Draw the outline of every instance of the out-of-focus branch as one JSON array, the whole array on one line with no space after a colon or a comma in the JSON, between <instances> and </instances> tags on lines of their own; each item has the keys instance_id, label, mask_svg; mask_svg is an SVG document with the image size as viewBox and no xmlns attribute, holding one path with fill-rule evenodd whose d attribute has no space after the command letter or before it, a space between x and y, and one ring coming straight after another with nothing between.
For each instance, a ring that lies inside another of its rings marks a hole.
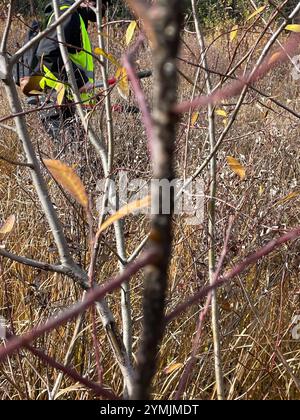
<instances>
[{"instance_id":1,"label":"out-of-focus branch","mask_svg":"<svg viewBox=\"0 0 300 420\"><path fill-rule=\"evenodd\" d=\"M149 12L151 7L148 1L146 0L126 0L126 1L135 14L142 22L144 26L145 31L153 45L154 47L156 44L156 37L155 32L153 29L152 21L151 21Z\"/></svg>"},{"instance_id":2,"label":"out-of-focus branch","mask_svg":"<svg viewBox=\"0 0 300 420\"><path fill-rule=\"evenodd\" d=\"M243 77L229 85L214 92L210 95L200 97L191 102L187 101L177 105L173 111L180 113L194 109L218 103L223 100L228 99L239 94L250 85L262 79L269 71L288 60L289 56L296 52L299 46L300 34L293 34L283 48L272 55L269 54L272 47L282 32L284 31L289 20L295 17L300 12L300 2L289 16L289 19L284 21L270 39L264 48L255 66L252 71Z\"/></svg>"},{"instance_id":3,"label":"out-of-focus branch","mask_svg":"<svg viewBox=\"0 0 300 420\"><path fill-rule=\"evenodd\" d=\"M155 79L154 84L154 100L153 119L154 129L152 158L153 162L153 178L159 180L170 181L174 179L173 157L176 132L177 117L172 111L176 103L177 81L176 58L179 47L181 22L183 17L183 0L158 0L147 13L147 17L150 21L155 38L153 46L153 58ZM164 333L164 327L163 323L169 262L171 256L172 236L172 211L174 204L174 194L170 193L170 197L166 198L161 188L157 186L153 195L152 200L158 214L152 217L151 231L148 245L151 250L155 251L157 257L155 261L148 269L145 275L143 309L143 331L138 356L137 374L134 395L134 399L140 400L149 399L151 390L151 382L155 372L158 348ZM141 2L130 2L136 5Z\"/></svg>"},{"instance_id":4,"label":"out-of-focus branch","mask_svg":"<svg viewBox=\"0 0 300 420\"><path fill-rule=\"evenodd\" d=\"M181 313L185 311L189 308L194 304L199 302L213 290L217 289L245 271L251 266L277 249L287 243L295 240L300 238L300 227L293 230L281 237L273 240L266 245L249 256L226 273L222 276L219 276L213 284L205 287L195 294L184 303L179 305L170 313L166 317L165 321L168 323L177 318Z\"/></svg>"}]
</instances>

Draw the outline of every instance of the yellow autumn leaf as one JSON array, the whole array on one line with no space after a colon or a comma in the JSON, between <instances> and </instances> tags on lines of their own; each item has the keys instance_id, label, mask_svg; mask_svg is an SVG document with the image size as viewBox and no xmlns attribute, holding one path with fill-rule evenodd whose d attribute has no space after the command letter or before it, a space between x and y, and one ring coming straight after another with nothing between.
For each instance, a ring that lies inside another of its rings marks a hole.
<instances>
[{"instance_id":1,"label":"yellow autumn leaf","mask_svg":"<svg viewBox=\"0 0 300 420\"><path fill-rule=\"evenodd\" d=\"M64 98L66 89L64 84L62 83L57 83L56 87L55 88L57 92L57 103L58 105L62 105Z\"/></svg>"},{"instance_id":2,"label":"yellow autumn leaf","mask_svg":"<svg viewBox=\"0 0 300 420\"><path fill-rule=\"evenodd\" d=\"M279 205L287 203L287 202L299 197L300 196L300 192L293 192L289 194L285 197L279 200L276 204Z\"/></svg>"},{"instance_id":3,"label":"yellow autumn leaf","mask_svg":"<svg viewBox=\"0 0 300 420\"><path fill-rule=\"evenodd\" d=\"M246 176L246 171L245 169L238 160L233 157L229 156L227 156L227 162L232 171L239 176L241 180L244 180Z\"/></svg>"},{"instance_id":4,"label":"yellow autumn leaf","mask_svg":"<svg viewBox=\"0 0 300 420\"><path fill-rule=\"evenodd\" d=\"M47 159L43 161L45 165L55 180L79 202L83 207L87 209L89 201L85 188L77 174L68 166L64 163L58 160L51 160Z\"/></svg>"},{"instance_id":5,"label":"yellow autumn leaf","mask_svg":"<svg viewBox=\"0 0 300 420\"><path fill-rule=\"evenodd\" d=\"M117 221L138 210L149 207L151 204L151 198L152 197L148 196L140 200L137 200L123 207L105 221L99 229L97 233L97 235L98 235L104 231L110 226Z\"/></svg>"},{"instance_id":6,"label":"yellow autumn leaf","mask_svg":"<svg viewBox=\"0 0 300 420\"><path fill-rule=\"evenodd\" d=\"M102 49L98 47L96 49L95 47L94 53L103 57L110 61L113 64L117 67L121 67L119 62L112 54L108 53L107 53Z\"/></svg>"},{"instance_id":7,"label":"yellow autumn leaf","mask_svg":"<svg viewBox=\"0 0 300 420\"><path fill-rule=\"evenodd\" d=\"M219 109L215 111L216 115L223 117L227 117L228 115L226 111L221 109Z\"/></svg>"},{"instance_id":8,"label":"yellow autumn leaf","mask_svg":"<svg viewBox=\"0 0 300 420\"><path fill-rule=\"evenodd\" d=\"M196 123L199 117L199 112L194 112L191 118L191 126L195 126Z\"/></svg>"},{"instance_id":9,"label":"yellow autumn leaf","mask_svg":"<svg viewBox=\"0 0 300 420\"><path fill-rule=\"evenodd\" d=\"M259 8L246 19L246 21L249 21L250 20L265 10L266 6L267 5L263 6L262 6Z\"/></svg>"},{"instance_id":10,"label":"yellow autumn leaf","mask_svg":"<svg viewBox=\"0 0 300 420\"><path fill-rule=\"evenodd\" d=\"M1 227L0 230L0 234L4 235L10 233L12 230L15 224L16 219L15 215L12 215L8 217L8 218L5 222Z\"/></svg>"},{"instance_id":11,"label":"yellow autumn leaf","mask_svg":"<svg viewBox=\"0 0 300 420\"><path fill-rule=\"evenodd\" d=\"M123 67L119 67L115 75L115 79L118 80L118 89L121 96L125 99L127 99L129 95L129 86L127 74L126 69Z\"/></svg>"},{"instance_id":12,"label":"yellow autumn leaf","mask_svg":"<svg viewBox=\"0 0 300 420\"><path fill-rule=\"evenodd\" d=\"M238 33L238 30L239 26L237 25L235 25L232 29L230 33L230 41L235 41L233 40L237 37Z\"/></svg>"},{"instance_id":13,"label":"yellow autumn leaf","mask_svg":"<svg viewBox=\"0 0 300 420\"><path fill-rule=\"evenodd\" d=\"M288 25L284 28L288 31L299 33L300 33L300 24L291 24L289 25Z\"/></svg>"},{"instance_id":14,"label":"yellow autumn leaf","mask_svg":"<svg viewBox=\"0 0 300 420\"><path fill-rule=\"evenodd\" d=\"M137 22L136 21L132 21L129 25L126 32L126 45L129 45L132 39L135 32L137 26Z\"/></svg>"},{"instance_id":15,"label":"yellow autumn leaf","mask_svg":"<svg viewBox=\"0 0 300 420\"><path fill-rule=\"evenodd\" d=\"M184 365L181 363L177 363L173 364L164 369L164 373L167 375L170 374L175 371L182 368Z\"/></svg>"}]
</instances>

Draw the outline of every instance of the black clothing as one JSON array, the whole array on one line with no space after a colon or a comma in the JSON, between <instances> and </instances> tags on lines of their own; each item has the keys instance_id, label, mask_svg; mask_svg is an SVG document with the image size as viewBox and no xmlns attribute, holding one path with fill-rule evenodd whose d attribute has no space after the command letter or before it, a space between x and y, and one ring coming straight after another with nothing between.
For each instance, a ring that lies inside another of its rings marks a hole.
<instances>
[{"instance_id":1,"label":"black clothing","mask_svg":"<svg viewBox=\"0 0 300 420\"><path fill-rule=\"evenodd\" d=\"M35 45L25 52L21 58L13 67L13 77L16 84L20 86L21 79L28 77L35 73L36 66L38 65L38 59L36 53L37 49L37 45ZM33 21L26 36L25 40L25 44L31 40L40 30L40 25L38 21Z\"/></svg>"},{"instance_id":2,"label":"black clothing","mask_svg":"<svg viewBox=\"0 0 300 420\"><path fill-rule=\"evenodd\" d=\"M58 43L56 29L48 35L48 37L41 40L36 53L39 59L39 64L37 68L37 72L44 72L40 65L45 65L53 74L61 80L66 80L66 74ZM89 21L96 22L96 15L90 8L79 8L62 23L62 29L63 29L68 52L72 54L75 53L83 47L81 36L81 28L80 15L83 20L87 29ZM78 69L76 65L72 63L78 88L81 88L88 80L87 76ZM45 16L47 24L49 23L49 19L53 16L53 9L50 3L45 9ZM73 0L60 0L59 6L67 5L70 6L73 4Z\"/></svg>"}]
</instances>

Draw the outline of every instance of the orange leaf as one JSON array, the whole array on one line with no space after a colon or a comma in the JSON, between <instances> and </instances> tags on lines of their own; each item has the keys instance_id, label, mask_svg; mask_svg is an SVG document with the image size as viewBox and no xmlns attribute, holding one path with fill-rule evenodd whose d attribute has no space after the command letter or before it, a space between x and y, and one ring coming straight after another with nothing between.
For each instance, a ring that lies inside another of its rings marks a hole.
<instances>
[{"instance_id":1,"label":"orange leaf","mask_svg":"<svg viewBox=\"0 0 300 420\"><path fill-rule=\"evenodd\" d=\"M191 118L191 126L195 126L196 123L199 117L199 112L194 112Z\"/></svg>"},{"instance_id":2,"label":"orange leaf","mask_svg":"<svg viewBox=\"0 0 300 420\"><path fill-rule=\"evenodd\" d=\"M268 64L272 64L276 62L277 60L281 55L281 53L279 52L275 52L269 59Z\"/></svg>"},{"instance_id":3,"label":"orange leaf","mask_svg":"<svg viewBox=\"0 0 300 420\"><path fill-rule=\"evenodd\" d=\"M77 174L68 166L64 163L58 160L48 160L43 160L45 165L55 180L67 191L87 210L89 201L85 188Z\"/></svg>"},{"instance_id":4,"label":"orange leaf","mask_svg":"<svg viewBox=\"0 0 300 420\"><path fill-rule=\"evenodd\" d=\"M233 157L229 156L227 156L227 162L232 171L239 176L241 180L244 180L246 176L246 171L244 167L240 164L240 162Z\"/></svg>"}]
</instances>

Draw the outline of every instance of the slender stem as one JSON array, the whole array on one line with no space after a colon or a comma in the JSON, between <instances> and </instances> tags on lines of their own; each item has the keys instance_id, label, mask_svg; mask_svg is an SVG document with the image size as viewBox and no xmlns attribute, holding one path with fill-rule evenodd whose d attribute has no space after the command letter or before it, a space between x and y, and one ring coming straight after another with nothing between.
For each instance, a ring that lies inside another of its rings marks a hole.
<instances>
[{"instance_id":1,"label":"slender stem","mask_svg":"<svg viewBox=\"0 0 300 420\"><path fill-rule=\"evenodd\" d=\"M2 52L6 52L7 45L9 33L12 21L12 12L13 0L11 0L8 6L8 14L6 24L2 38L0 49Z\"/></svg>"},{"instance_id":2,"label":"slender stem","mask_svg":"<svg viewBox=\"0 0 300 420\"><path fill-rule=\"evenodd\" d=\"M129 358L130 360L132 357L132 320L131 307L130 284L127 282L122 285L121 290L121 311L122 315L123 337L124 344ZM110 94L105 94L105 104L108 148L107 165L109 174L111 174L113 170L114 148L114 131L112 113L111 98ZM122 261L119 260L119 265L121 272L124 268L126 259L125 242L123 224L121 221L117 221L114 225L116 240L117 252ZM102 34L102 0L97 0L96 7L98 38L99 47L104 51L104 42ZM104 57L104 65L101 66L101 71L104 88L106 92L109 92L108 78L106 68L107 61Z\"/></svg>"},{"instance_id":3,"label":"slender stem","mask_svg":"<svg viewBox=\"0 0 300 420\"><path fill-rule=\"evenodd\" d=\"M210 197L208 205L208 232L209 254L209 274L210 284L214 284L215 278L216 260L215 245L216 206L217 178L217 155L214 153L210 162ZM217 298L217 291L215 290L211 292L212 314L212 326L214 350L215 374L218 398L220 400L224 400L225 396L224 389L224 382L221 355L221 344L219 322L219 310ZM197 36L201 51L201 61L206 69L208 68L208 64L206 56L204 39L200 28L199 21L196 9L195 0L191 0L194 21ZM211 154L213 151L216 144L215 132L216 134L214 110L213 106L209 103L208 108L208 121L209 125L208 130ZM207 94L210 95L212 91L212 85L210 75L210 73L205 69L205 75Z\"/></svg>"},{"instance_id":4,"label":"slender stem","mask_svg":"<svg viewBox=\"0 0 300 420\"><path fill-rule=\"evenodd\" d=\"M109 175L109 160L102 140L97 137L93 129L88 123L83 110L80 99L80 94L76 82L75 76L65 44L65 39L63 30L60 24L57 27L57 34L60 50L67 73L69 81L73 91L74 97L77 103L76 108L81 121L84 128L101 159L104 172L107 178ZM128 392L131 393L133 386L133 372L131 362L126 351L123 341L120 339L118 330L113 315L104 299L97 302L97 309L107 333L111 345L123 375ZM92 248L92 254L89 272L89 277L93 279L95 263L97 255L97 243L99 238L94 239L95 243ZM60 14L57 0L53 0L54 11L56 20L59 19L59 14ZM123 243L121 248L117 250L122 259L124 255L120 254L120 250L124 249ZM116 240L120 242L121 241L116 233Z\"/></svg>"}]
</instances>

